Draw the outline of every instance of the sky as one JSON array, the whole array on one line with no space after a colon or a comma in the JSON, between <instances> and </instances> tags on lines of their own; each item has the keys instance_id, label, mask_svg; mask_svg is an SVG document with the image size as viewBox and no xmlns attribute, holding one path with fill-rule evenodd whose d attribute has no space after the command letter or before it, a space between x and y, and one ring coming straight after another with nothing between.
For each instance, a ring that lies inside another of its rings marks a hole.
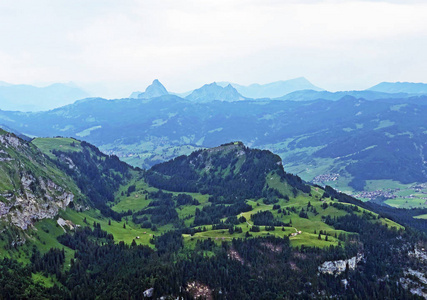
<instances>
[{"instance_id":1,"label":"sky","mask_svg":"<svg viewBox=\"0 0 427 300\"><path fill-rule=\"evenodd\" d=\"M120 0L37 0L1 0L0 5L0 81L18 84L31 84L41 86L57 82L74 82L94 95L109 98L127 97L132 91L143 90L157 77L169 91L184 92L214 81L228 81L241 84L262 83L305 77L314 84L330 91L364 89L383 81L427 82L427 1L408 0L404 1L300 0L146 0L142 1Z\"/></svg>"}]
</instances>

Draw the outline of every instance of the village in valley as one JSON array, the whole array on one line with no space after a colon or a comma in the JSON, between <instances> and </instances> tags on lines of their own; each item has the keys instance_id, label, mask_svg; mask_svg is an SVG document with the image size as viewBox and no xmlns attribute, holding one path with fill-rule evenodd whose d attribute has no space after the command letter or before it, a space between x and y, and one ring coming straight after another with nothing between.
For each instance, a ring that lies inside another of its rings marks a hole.
<instances>
[{"instance_id":1,"label":"village in valley","mask_svg":"<svg viewBox=\"0 0 427 300\"><path fill-rule=\"evenodd\" d=\"M399 187L395 187L389 188L385 187L381 189L376 188L373 184L366 186L364 191L343 191L354 197L364 201L374 201L387 204L392 206L409 208L422 207L427 206L427 183L418 183L410 185L399 184ZM328 174L322 174L313 178L312 183L322 186L329 185L339 190L338 181L343 177L336 173L332 173Z\"/></svg>"}]
</instances>

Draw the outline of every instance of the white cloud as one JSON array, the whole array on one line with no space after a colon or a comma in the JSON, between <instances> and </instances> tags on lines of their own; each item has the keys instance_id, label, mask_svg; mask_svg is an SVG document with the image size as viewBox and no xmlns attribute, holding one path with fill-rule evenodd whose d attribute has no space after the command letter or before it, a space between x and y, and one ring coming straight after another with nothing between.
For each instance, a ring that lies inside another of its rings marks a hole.
<instances>
[{"instance_id":1,"label":"white cloud","mask_svg":"<svg viewBox=\"0 0 427 300\"><path fill-rule=\"evenodd\" d=\"M427 81L427 17L427 5L420 1L295 1L227 0L205 1L196 0L152 1L46 1L1 1L0 6L0 34L2 38L0 50L0 80L19 83L69 81L75 81L88 86L97 86L96 91L103 96L125 96L135 89L143 89L154 78L159 78L169 90L183 91L211 81L227 80L241 83L264 82L305 76L316 84L329 89L353 89L364 88L385 80ZM100 82L111 89L99 89Z\"/></svg>"}]
</instances>

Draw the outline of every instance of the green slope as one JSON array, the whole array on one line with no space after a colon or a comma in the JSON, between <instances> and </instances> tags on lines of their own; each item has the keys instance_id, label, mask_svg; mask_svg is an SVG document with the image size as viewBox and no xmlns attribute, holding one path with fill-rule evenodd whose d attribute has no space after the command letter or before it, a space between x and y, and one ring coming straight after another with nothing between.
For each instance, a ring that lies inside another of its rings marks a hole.
<instances>
[{"instance_id":1,"label":"green slope","mask_svg":"<svg viewBox=\"0 0 427 300\"><path fill-rule=\"evenodd\" d=\"M10 222L24 229L38 219L42 219L56 214L58 210L65 208L68 204L81 204L84 197L73 180L63 172L52 162L43 155L37 147L32 144L20 139L14 135L1 130L0 133L0 210L1 220Z\"/></svg>"},{"instance_id":2,"label":"green slope","mask_svg":"<svg viewBox=\"0 0 427 300\"><path fill-rule=\"evenodd\" d=\"M157 166L145 173L122 164L110 164L110 169L106 166L112 158L103 154L91 145L74 139L62 138L38 138L31 142L52 159L69 177L74 179L82 191L88 191L88 186L100 184L99 188L109 187L108 200L95 204L97 196L88 196L88 211L69 210L60 213L60 217L82 227L98 223L118 241L129 243L135 240L139 244L149 245L153 236L158 236L169 230L187 228L193 235L184 234L186 243L193 246L195 240L212 237L220 241L239 237L272 235L279 236L289 236L293 245L297 246L301 245L323 247L338 244L337 236L344 232L324 223L326 216L339 217L349 213L330 205L323 210L324 203L338 203L337 201L322 197L324 190L317 188L310 188L297 177L283 171L280 158L268 151L253 150L238 142L228 144L207 150L197 151L188 157L184 156ZM253 224L251 216L260 211L270 211L276 220L281 222L287 226L275 226L274 231L268 230L262 225L259 232L250 231ZM45 236L39 234L34 241L42 250L60 246L52 237L62 235L62 229ZM86 176L82 165L93 165L103 175L92 183ZM243 217L248 221L235 224L227 223L229 219ZM321 229L329 236L328 241L318 239L318 233ZM184 203L178 203L178 198L187 195L191 200ZM171 216L166 221L157 216L164 213ZM306 211L309 201L310 206L306 216L301 217L301 210ZM48 225L50 221L42 221L37 227ZM377 222L384 224L390 222L380 218ZM168 180L158 182L164 175ZM233 227L234 233L230 234L228 228ZM399 224L389 223L399 229ZM100 205L101 211L97 210L95 205ZM215 209L219 208L219 214L215 215ZM202 218L203 214L208 214L209 218ZM294 237L291 233L302 232Z\"/></svg>"},{"instance_id":3,"label":"green slope","mask_svg":"<svg viewBox=\"0 0 427 300\"><path fill-rule=\"evenodd\" d=\"M253 236L273 235L280 236L290 236L292 244L323 247L338 244L337 236L343 232L324 222L326 217L339 217L349 213L344 210L329 205L338 201L327 197L323 197L324 191L317 187L310 187L297 177L283 171L280 158L268 151L253 150L238 142L226 144L216 148L196 151L189 156L183 156L166 163L158 165L146 172L134 169L104 154L89 144L74 139L62 138L36 138L32 143L45 153L66 173L77 182L73 186L87 193L89 187L100 189L108 188L108 194L88 194L88 206L84 209L70 210L60 213L60 217L70 221L76 225L84 226L100 223L103 229L113 234L116 240L129 243L138 237L137 243L150 245L151 236L158 236L169 230L185 228L194 235L184 239L191 244L190 240L207 238L230 239L234 237L245 237L247 233ZM281 222L287 226L275 226L274 231L264 228L268 223L260 226L260 232L250 231L253 224L250 217L259 211L270 211L276 220ZM53 245L48 234L40 243L49 245L41 248L47 249ZM377 222L400 228L399 224L380 218ZM317 239L320 229L329 235L329 241ZM230 223L230 219L242 217L246 217L246 222ZM98 202L100 195L105 195L109 198ZM238 231L230 234L228 230L231 226ZM88 170L96 176L91 178L87 177ZM164 220L162 214L166 214L170 217ZM302 231L299 235L291 236L295 232ZM187 197L187 202L178 199ZM94 170L83 166L93 166ZM214 229L219 226L225 229ZM325 203L330 204L324 209Z\"/></svg>"},{"instance_id":4,"label":"green slope","mask_svg":"<svg viewBox=\"0 0 427 300\"><path fill-rule=\"evenodd\" d=\"M346 276L354 284L365 283L370 288L377 289L377 280L363 280L358 277L359 269L335 277L318 273L318 266L328 260L346 259L366 251L366 266L359 268L367 278L377 278L390 274L392 283L387 283L389 288L384 294L391 297L403 294L395 285L396 278L412 260L401 257L400 244L418 243L419 236L383 216L363 208L364 203L327 188L309 185L296 176L286 173L278 156L268 151L251 149L238 142L192 153L154 167L147 171L133 168L119 161L116 157L105 155L92 145L71 139L37 139L29 146L39 153L35 144L51 159L44 158L49 165L82 192L85 200L80 205L60 210L57 216L41 220L25 231L7 225L0 236L0 268L6 268L10 272L23 272L20 279L0 275L0 293L15 284L28 285L24 291L37 298L71 295L75 298L88 297L122 298L125 293L137 299L144 290L154 287L156 295L181 295L191 299L187 286L202 284L240 299L252 299L265 287L273 291L265 294L264 298L296 297L308 288L307 281L314 286L303 297L325 289L329 295L336 295L340 280ZM13 237L18 231L26 240L25 244L12 247L5 235ZM12 258L26 265L13 265L2 257ZM391 263L397 256L401 263L397 265ZM370 291L358 292L371 297ZM373 271L371 266L382 266Z\"/></svg>"}]
</instances>

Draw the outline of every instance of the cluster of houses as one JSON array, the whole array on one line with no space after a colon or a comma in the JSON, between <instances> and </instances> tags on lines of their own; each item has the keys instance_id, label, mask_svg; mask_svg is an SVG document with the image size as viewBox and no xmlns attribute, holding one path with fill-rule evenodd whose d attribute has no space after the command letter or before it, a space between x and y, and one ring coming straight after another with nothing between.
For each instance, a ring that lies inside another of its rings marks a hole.
<instances>
[{"instance_id":1,"label":"cluster of houses","mask_svg":"<svg viewBox=\"0 0 427 300\"><path fill-rule=\"evenodd\" d=\"M337 181L340 175L337 173L333 173L331 174L322 174L317 176L313 178L312 183L317 184L323 184L326 182Z\"/></svg>"},{"instance_id":2,"label":"cluster of houses","mask_svg":"<svg viewBox=\"0 0 427 300\"><path fill-rule=\"evenodd\" d=\"M388 189L386 190L364 191L354 195L357 198L361 198L373 200L372 199L380 198L389 199L394 199L398 197L394 194L394 193L400 190L401 189Z\"/></svg>"}]
</instances>

